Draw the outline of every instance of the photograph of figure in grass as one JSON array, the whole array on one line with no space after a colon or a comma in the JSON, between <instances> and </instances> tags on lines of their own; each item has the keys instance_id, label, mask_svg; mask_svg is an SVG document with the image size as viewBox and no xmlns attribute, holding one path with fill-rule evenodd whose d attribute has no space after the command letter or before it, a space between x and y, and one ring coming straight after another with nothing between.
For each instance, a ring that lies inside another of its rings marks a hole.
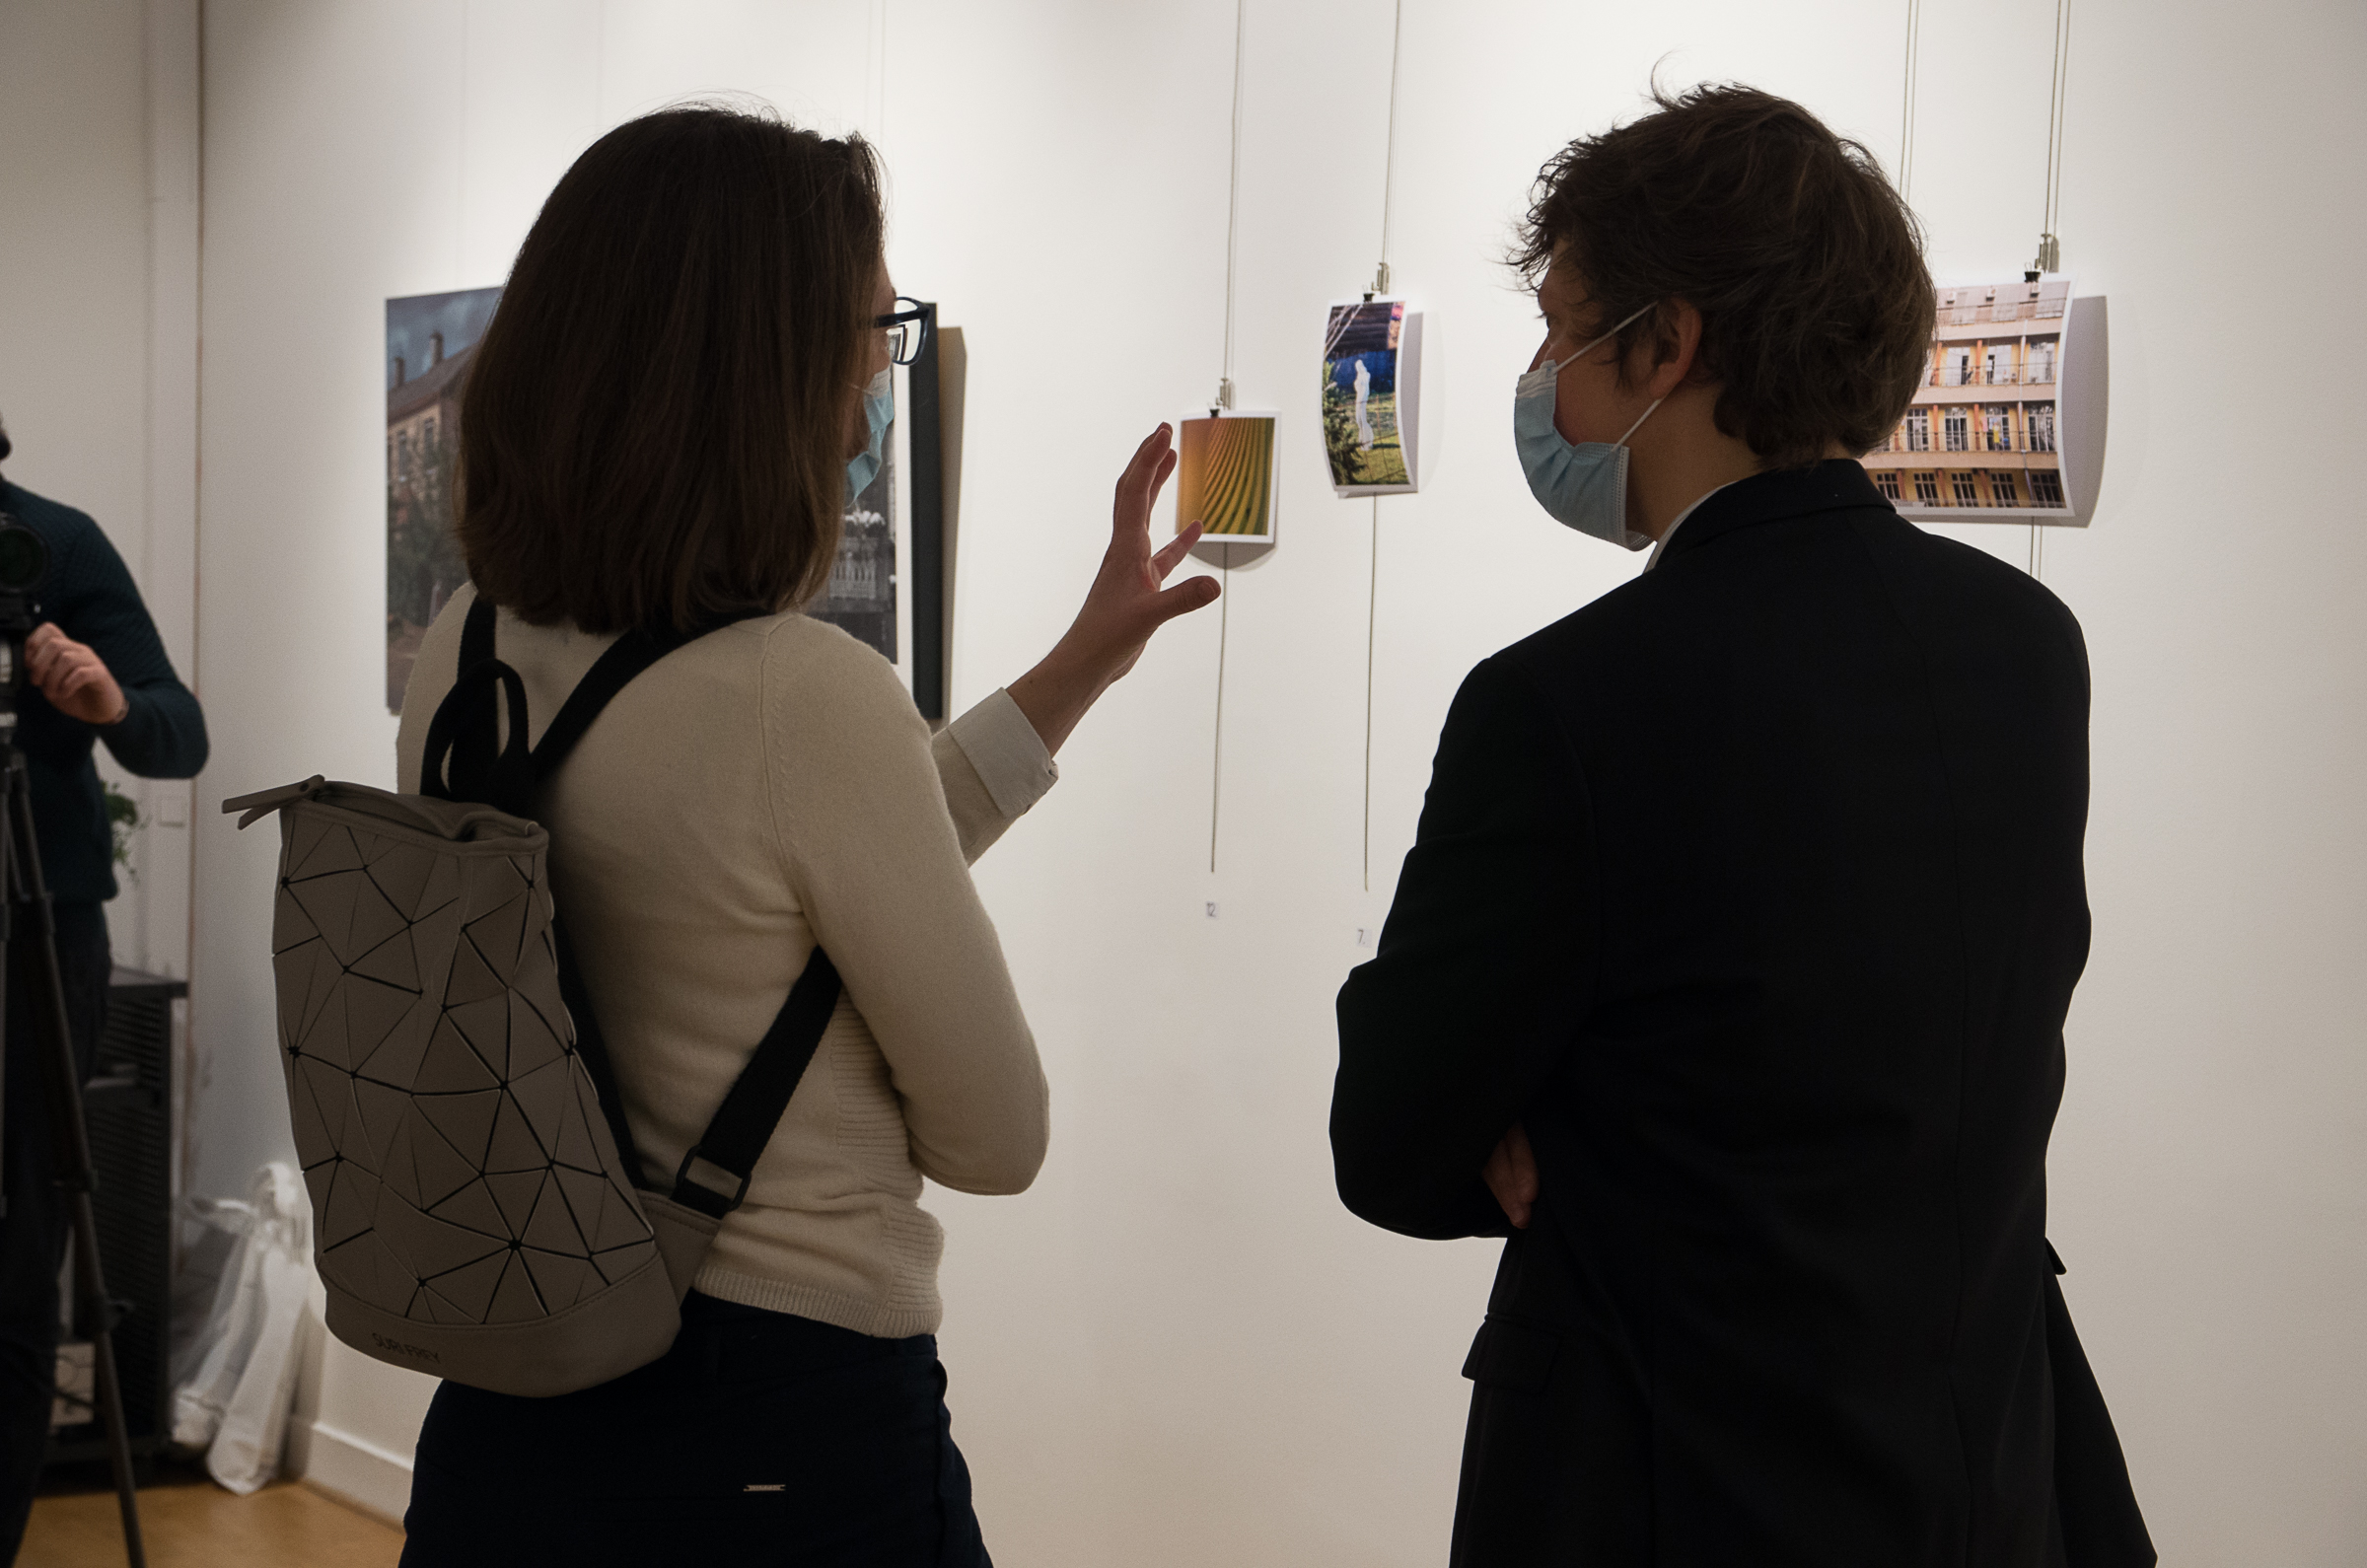
<instances>
[{"instance_id":1,"label":"photograph of figure in grass","mask_svg":"<svg viewBox=\"0 0 2367 1568\"><path fill-rule=\"evenodd\" d=\"M390 713L398 713L422 636L453 593L467 579L454 531L453 481L457 468L460 405L475 348L492 318L502 290L489 288L386 300L387 454L386 700Z\"/></svg>"},{"instance_id":2,"label":"photograph of figure in grass","mask_svg":"<svg viewBox=\"0 0 2367 1568\"><path fill-rule=\"evenodd\" d=\"M1420 312L1410 312L1402 299L1375 298L1331 305L1327 312L1323 362L1322 426L1332 482L1339 495L1401 493L1415 490L1418 471L1416 461Z\"/></svg>"},{"instance_id":3,"label":"photograph of figure in grass","mask_svg":"<svg viewBox=\"0 0 2367 1568\"><path fill-rule=\"evenodd\" d=\"M1271 540L1276 414L1270 411L1226 411L1216 416L1184 418L1178 423L1177 532L1196 521L1204 524L1207 538L1219 541Z\"/></svg>"}]
</instances>

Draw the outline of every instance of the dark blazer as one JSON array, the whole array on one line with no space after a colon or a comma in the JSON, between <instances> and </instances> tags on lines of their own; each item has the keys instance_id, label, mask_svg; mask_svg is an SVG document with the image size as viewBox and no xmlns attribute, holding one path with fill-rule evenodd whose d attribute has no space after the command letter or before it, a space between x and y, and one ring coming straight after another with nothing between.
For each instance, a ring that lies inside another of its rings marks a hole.
<instances>
[{"instance_id":1,"label":"dark blazer","mask_svg":"<svg viewBox=\"0 0 2367 1568\"><path fill-rule=\"evenodd\" d=\"M1478 1170L1508 1125L1525 1123L1539 1157L1542 1193L1531 1228L1512 1237L1465 1374L1475 1381L1454 1543L1456 1564L1935 1565L2148 1564L2154 1561L2111 1426L2056 1293L2044 1232L2044 1154L2063 1080L2062 1021L2089 943L2081 855L2087 788L2085 650L2073 615L2024 573L1901 522L1855 463L1830 462L1727 486L1685 520L1654 570L1476 667L1447 716L1423 816L1376 955L1343 987L1332 1139L1341 1197L1371 1222L1419 1238L1508 1234Z\"/></svg>"},{"instance_id":2,"label":"dark blazer","mask_svg":"<svg viewBox=\"0 0 2367 1568\"><path fill-rule=\"evenodd\" d=\"M101 739L124 769L143 778L192 778L208 760L208 738L198 701L177 677L131 576L107 535L89 515L0 479L0 513L11 514L43 539L51 555L47 579L33 597L38 616L96 652L125 694L128 712L115 726L95 727L58 711L29 682L18 692L19 744L27 758L36 836L49 890L60 902L99 902L114 897L113 840L92 752Z\"/></svg>"}]
</instances>

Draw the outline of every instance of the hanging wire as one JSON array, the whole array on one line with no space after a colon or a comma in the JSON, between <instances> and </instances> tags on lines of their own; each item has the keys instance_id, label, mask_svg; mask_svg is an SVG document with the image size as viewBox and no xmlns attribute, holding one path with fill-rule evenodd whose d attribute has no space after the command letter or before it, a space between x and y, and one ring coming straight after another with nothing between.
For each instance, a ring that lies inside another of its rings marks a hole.
<instances>
[{"instance_id":1,"label":"hanging wire","mask_svg":"<svg viewBox=\"0 0 2367 1568\"><path fill-rule=\"evenodd\" d=\"M1401 56L1402 0L1397 0L1394 9L1392 58L1385 151L1384 196L1379 256L1373 289L1373 293L1386 294L1390 286L1389 248L1394 192L1394 168L1399 60Z\"/></svg>"},{"instance_id":2,"label":"hanging wire","mask_svg":"<svg viewBox=\"0 0 2367 1568\"><path fill-rule=\"evenodd\" d=\"M1232 96L1223 370L1210 415L1232 408L1234 401L1232 373L1234 362L1236 286L1244 46L1246 35L1246 0L1237 0L1235 60ZM1225 543L1220 570L1220 633L1212 753L1210 873L1216 872L1221 794L1222 708L1229 626L1231 543Z\"/></svg>"},{"instance_id":3,"label":"hanging wire","mask_svg":"<svg viewBox=\"0 0 2367 1568\"><path fill-rule=\"evenodd\" d=\"M1911 188L1919 46L1920 0L1906 0L1905 51L1902 102L1902 119L1899 168L1899 188L1902 200L1907 197Z\"/></svg>"},{"instance_id":4,"label":"hanging wire","mask_svg":"<svg viewBox=\"0 0 2367 1568\"><path fill-rule=\"evenodd\" d=\"M1226 295L1223 365L1215 405L1226 410L1234 405L1232 371L1234 367L1236 282L1244 49L1246 37L1246 0L1237 0L1236 38L1231 117L1231 136L1226 271Z\"/></svg>"},{"instance_id":5,"label":"hanging wire","mask_svg":"<svg viewBox=\"0 0 2367 1568\"><path fill-rule=\"evenodd\" d=\"M1377 604L1379 496L1372 497L1371 569L1368 598L1367 697L1365 708L1363 829L1363 888L1368 893L1371 888L1370 866L1372 811L1372 772L1375 649L1377 629Z\"/></svg>"},{"instance_id":6,"label":"hanging wire","mask_svg":"<svg viewBox=\"0 0 2367 1568\"><path fill-rule=\"evenodd\" d=\"M2053 59L2050 75L2050 101L2044 210L2040 249L2033 271L2058 271L2060 266L2058 229L2063 117L2067 96L2067 62L2071 0L2057 0Z\"/></svg>"},{"instance_id":7,"label":"hanging wire","mask_svg":"<svg viewBox=\"0 0 2367 1568\"><path fill-rule=\"evenodd\" d=\"M2043 273L2059 271L2061 262L2058 231L2063 120L2067 97L2067 58L2071 0L2057 0L2050 81L2049 118L2042 230L2038 249L2027 275L2033 282ZM2043 577L2044 542L2042 522L2033 518L2028 572L2035 580Z\"/></svg>"},{"instance_id":8,"label":"hanging wire","mask_svg":"<svg viewBox=\"0 0 2367 1568\"><path fill-rule=\"evenodd\" d=\"M1371 573L1368 589L1367 698L1365 708L1364 785L1362 865L1364 891L1370 891L1373 734L1377 607L1379 495L1373 496L1370 529ZM1393 25L1392 60L1386 142L1384 189L1380 252L1373 288L1366 296L1389 291L1390 273L1388 258L1394 191L1394 171L1399 78L1401 55L1402 0L1397 0Z\"/></svg>"},{"instance_id":9,"label":"hanging wire","mask_svg":"<svg viewBox=\"0 0 2367 1568\"><path fill-rule=\"evenodd\" d=\"M1215 736L1212 759L1210 869L1212 875L1216 872L1219 815L1221 800L1221 758L1222 709L1231 595L1229 579L1231 545L1226 544L1220 572L1220 642L1217 666Z\"/></svg>"}]
</instances>

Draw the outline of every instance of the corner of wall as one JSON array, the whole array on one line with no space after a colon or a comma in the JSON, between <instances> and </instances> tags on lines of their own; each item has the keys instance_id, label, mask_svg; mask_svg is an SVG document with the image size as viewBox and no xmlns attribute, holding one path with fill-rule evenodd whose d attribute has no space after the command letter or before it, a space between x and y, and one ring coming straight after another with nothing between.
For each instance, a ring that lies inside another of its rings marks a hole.
<instances>
[{"instance_id":1,"label":"corner of wall","mask_svg":"<svg viewBox=\"0 0 2367 1568\"><path fill-rule=\"evenodd\" d=\"M372 1360L326 1333L316 1316L309 1323L283 1462L283 1472L361 1510L398 1525L408 1505L413 1471L412 1447L436 1380Z\"/></svg>"},{"instance_id":2,"label":"corner of wall","mask_svg":"<svg viewBox=\"0 0 2367 1568\"><path fill-rule=\"evenodd\" d=\"M291 1463L286 1471L306 1485L399 1529L410 1497L412 1466L404 1459L358 1437L315 1420L292 1427L289 1436L291 1460L300 1445L307 1457L301 1466Z\"/></svg>"}]
</instances>

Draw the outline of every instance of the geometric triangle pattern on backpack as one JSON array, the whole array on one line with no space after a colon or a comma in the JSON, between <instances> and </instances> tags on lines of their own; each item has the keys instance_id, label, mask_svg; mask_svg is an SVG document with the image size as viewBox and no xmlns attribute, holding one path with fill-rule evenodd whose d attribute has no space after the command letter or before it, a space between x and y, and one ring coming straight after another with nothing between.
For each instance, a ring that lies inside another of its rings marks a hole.
<instances>
[{"instance_id":1,"label":"geometric triangle pattern on backpack","mask_svg":"<svg viewBox=\"0 0 2367 1568\"><path fill-rule=\"evenodd\" d=\"M658 1246L619 1160L560 997L550 899L538 855L501 852L501 846L382 833L323 812L303 812L286 820L273 940L282 1052L298 1152L312 1197L323 1276L361 1301L418 1323L449 1325L519 1323L560 1313L645 1266Z\"/></svg>"},{"instance_id":2,"label":"geometric triangle pattern on backpack","mask_svg":"<svg viewBox=\"0 0 2367 1568\"><path fill-rule=\"evenodd\" d=\"M677 1340L682 1299L805 1073L843 991L831 961L818 948L695 1147L727 1180L692 1179L690 1159L670 1188L643 1190L621 1110L596 1088L611 1075L594 1019L572 1019L562 999L560 950L545 873L550 838L527 806L615 693L685 639L651 629L627 633L600 656L532 748L523 680L495 656L495 608L481 598L465 614L460 675L429 720L416 794L316 777L222 802L243 829L276 814L282 838L272 939L282 1066L295 1139L314 1207L314 1251L325 1292L327 1331L368 1356L495 1392L537 1398L585 1390L651 1364Z\"/></svg>"}]
</instances>

